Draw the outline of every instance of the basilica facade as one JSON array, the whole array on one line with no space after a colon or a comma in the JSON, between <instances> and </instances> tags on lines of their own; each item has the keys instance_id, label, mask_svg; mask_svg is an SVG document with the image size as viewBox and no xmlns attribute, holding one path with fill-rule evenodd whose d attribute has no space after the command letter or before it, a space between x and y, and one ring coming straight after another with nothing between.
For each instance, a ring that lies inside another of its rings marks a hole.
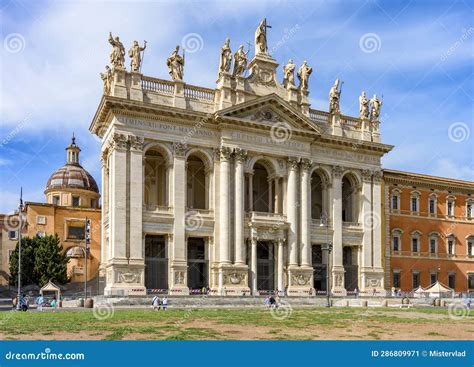
<instances>
[{"instance_id":1,"label":"basilica facade","mask_svg":"<svg viewBox=\"0 0 474 367\"><path fill-rule=\"evenodd\" d=\"M132 62L132 71L125 70L123 46L118 37L108 39L112 45L111 64L102 75L104 93L89 129L101 139L102 179L102 271L106 278L105 295L140 295L152 290L184 295L204 289L215 295L249 295L275 291L286 292L290 296L305 296L330 288L335 295L345 295L348 291L371 292L384 290L382 190L381 157L393 148L382 143L379 130L380 101L375 97L369 101L362 93L360 117L342 115L339 107L340 89L338 80L329 93L329 112L311 109L309 98L311 67L305 62L298 68L290 61L285 65L283 83L277 79L277 63L268 52L266 37L266 23L262 22L255 33L255 51L250 61L242 46L232 55L230 41L226 40L221 50L217 84L213 89L186 84L183 78L185 64L178 47L167 60L171 80L153 78L140 73L140 47L137 42L129 52Z\"/></svg>"}]
</instances>

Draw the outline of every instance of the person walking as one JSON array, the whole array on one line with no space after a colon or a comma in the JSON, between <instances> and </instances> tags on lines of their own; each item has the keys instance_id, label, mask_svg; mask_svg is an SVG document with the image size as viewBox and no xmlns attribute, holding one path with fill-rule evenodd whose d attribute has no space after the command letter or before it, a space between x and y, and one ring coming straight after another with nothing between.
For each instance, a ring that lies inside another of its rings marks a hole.
<instances>
[{"instance_id":1,"label":"person walking","mask_svg":"<svg viewBox=\"0 0 474 367\"><path fill-rule=\"evenodd\" d=\"M50 304L51 307L53 311L53 313L56 309L57 304L56 297L57 296L53 296L53 298Z\"/></svg>"},{"instance_id":2,"label":"person walking","mask_svg":"<svg viewBox=\"0 0 474 367\"><path fill-rule=\"evenodd\" d=\"M36 299L37 309L37 311L42 312L43 310L44 299L43 295L40 294Z\"/></svg>"},{"instance_id":3,"label":"person walking","mask_svg":"<svg viewBox=\"0 0 474 367\"><path fill-rule=\"evenodd\" d=\"M162 301L163 310L166 311L168 306L168 300L167 296L164 296L163 300Z\"/></svg>"},{"instance_id":4,"label":"person walking","mask_svg":"<svg viewBox=\"0 0 474 367\"><path fill-rule=\"evenodd\" d=\"M470 294L468 294L466 300L466 306L468 309L469 310L470 310L472 301Z\"/></svg>"},{"instance_id":5,"label":"person walking","mask_svg":"<svg viewBox=\"0 0 474 367\"><path fill-rule=\"evenodd\" d=\"M152 300L152 304L153 308L155 311L160 309L160 297L159 299L158 295L155 295Z\"/></svg>"}]
</instances>

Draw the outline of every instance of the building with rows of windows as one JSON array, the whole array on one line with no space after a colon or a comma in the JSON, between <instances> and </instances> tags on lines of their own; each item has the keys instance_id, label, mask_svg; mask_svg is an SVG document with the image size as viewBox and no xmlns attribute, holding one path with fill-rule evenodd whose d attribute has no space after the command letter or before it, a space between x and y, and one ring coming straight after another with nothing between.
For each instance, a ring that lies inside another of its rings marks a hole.
<instances>
[{"instance_id":1,"label":"building with rows of windows","mask_svg":"<svg viewBox=\"0 0 474 367\"><path fill-rule=\"evenodd\" d=\"M384 170L385 238L386 275L385 282L388 288L393 287L407 292L420 287L426 288L437 281L456 291L474 290L474 183L470 182L391 170Z\"/></svg>"}]
</instances>

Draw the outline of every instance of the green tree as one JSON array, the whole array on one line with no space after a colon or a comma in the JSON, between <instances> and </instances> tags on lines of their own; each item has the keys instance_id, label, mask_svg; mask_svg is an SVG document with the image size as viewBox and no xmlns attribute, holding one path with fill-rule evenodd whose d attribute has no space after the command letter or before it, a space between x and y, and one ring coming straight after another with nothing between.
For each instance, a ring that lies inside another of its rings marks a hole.
<instances>
[{"instance_id":1,"label":"green tree","mask_svg":"<svg viewBox=\"0 0 474 367\"><path fill-rule=\"evenodd\" d=\"M69 259L64 252L58 236L57 235L51 236L39 237L37 236L32 238L26 237L22 238L22 244L21 255L22 263L21 280L22 286L31 284L35 284L41 287L50 280L60 284L64 284L70 281L67 275L67 264ZM18 243L10 258L10 285L17 285L18 267Z\"/></svg>"},{"instance_id":2,"label":"green tree","mask_svg":"<svg viewBox=\"0 0 474 367\"><path fill-rule=\"evenodd\" d=\"M35 249L35 261L34 272L37 278L38 284L39 286L43 286L50 280L56 283L63 284L67 283L70 280L67 275L67 264L69 260L65 253L57 235L49 235L41 238L37 237L37 242L38 244Z\"/></svg>"},{"instance_id":3,"label":"green tree","mask_svg":"<svg viewBox=\"0 0 474 367\"><path fill-rule=\"evenodd\" d=\"M34 240L28 237L22 237L21 258L21 281L22 285L36 284L36 278L34 272L35 261L34 248ZM17 285L18 271L18 262L19 240L16 246L10 257L9 270L10 274L9 281L11 285Z\"/></svg>"}]
</instances>

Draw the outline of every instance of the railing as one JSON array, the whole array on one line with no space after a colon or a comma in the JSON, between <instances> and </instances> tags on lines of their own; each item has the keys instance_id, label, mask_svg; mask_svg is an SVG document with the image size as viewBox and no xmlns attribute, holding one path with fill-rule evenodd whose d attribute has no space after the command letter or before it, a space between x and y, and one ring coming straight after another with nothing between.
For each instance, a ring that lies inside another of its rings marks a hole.
<instances>
[{"instance_id":1,"label":"railing","mask_svg":"<svg viewBox=\"0 0 474 367\"><path fill-rule=\"evenodd\" d=\"M198 100L203 100L214 101L215 91L212 89L194 86L190 85L186 85L184 90L184 94L186 98L188 98Z\"/></svg>"},{"instance_id":2,"label":"railing","mask_svg":"<svg viewBox=\"0 0 474 367\"><path fill-rule=\"evenodd\" d=\"M310 119L316 122L327 123L329 122L329 114L328 112L310 109L309 111Z\"/></svg>"},{"instance_id":3,"label":"railing","mask_svg":"<svg viewBox=\"0 0 474 367\"><path fill-rule=\"evenodd\" d=\"M342 115L341 116L341 125L344 125L349 126L354 128L359 129L362 127L362 120L353 117Z\"/></svg>"},{"instance_id":4,"label":"railing","mask_svg":"<svg viewBox=\"0 0 474 367\"><path fill-rule=\"evenodd\" d=\"M142 80L142 89L161 93L171 95L175 94L174 93L174 84L173 82L161 79L148 77L143 77Z\"/></svg>"},{"instance_id":5,"label":"railing","mask_svg":"<svg viewBox=\"0 0 474 367\"><path fill-rule=\"evenodd\" d=\"M190 208L186 208L186 213L193 213L193 212L197 213L201 215L208 216L212 216L214 213L212 209L200 209Z\"/></svg>"},{"instance_id":6,"label":"railing","mask_svg":"<svg viewBox=\"0 0 474 367\"><path fill-rule=\"evenodd\" d=\"M344 228L345 227L353 227L357 228L361 227L361 223L357 222L348 222L344 221L342 223Z\"/></svg>"},{"instance_id":7,"label":"railing","mask_svg":"<svg viewBox=\"0 0 474 367\"><path fill-rule=\"evenodd\" d=\"M172 207L160 205L143 205L144 209L147 211L157 212L168 213L172 211Z\"/></svg>"}]
</instances>

